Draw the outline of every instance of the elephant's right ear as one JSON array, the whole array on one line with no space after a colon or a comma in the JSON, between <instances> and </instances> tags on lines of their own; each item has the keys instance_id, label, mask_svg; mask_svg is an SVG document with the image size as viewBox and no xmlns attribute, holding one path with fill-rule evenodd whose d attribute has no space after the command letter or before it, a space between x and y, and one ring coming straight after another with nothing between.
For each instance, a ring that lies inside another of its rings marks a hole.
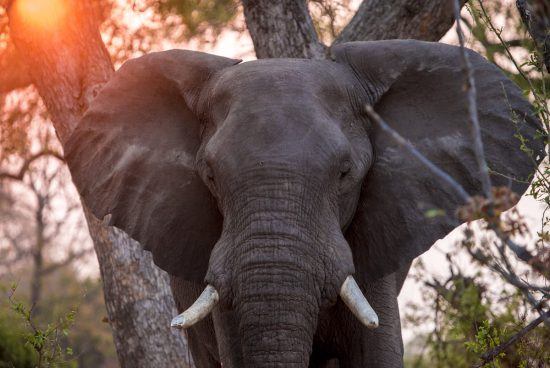
<instances>
[{"instance_id":1,"label":"elephant's right ear","mask_svg":"<svg viewBox=\"0 0 550 368\"><path fill-rule=\"evenodd\" d=\"M240 61L192 51L172 50L164 52L154 53L126 62L104 87L66 143L66 159L76 186L85 203L98 218L111 214L110 224L123 230L153 253L155 263L170 274L190 280L202 281L207 268L210 252L221 232L222 219L214 199L195 171L195 156L200 143L200 123L193 109L203 86L215 73Z\"/></svg>"},{"instance_id":2,"label":"elephant's right ear","mask_svg":"<svg viewBox=\"0 0 550 368\"><path fill-rule=\"evenodd\" d=\"M455 46L411 40L390 40L340 44L333 50L336 61L346 66L354 76L361 103L373 105L378 114L396 131L412 143L422 154L452 177L472 196L483 194L478 165L474 150L465 87L465 76L461 61L461 49ZM375 159L365 179L357 211L348 231L361 244L353 249L355 259L366 265L366 275L375 278L394 272L408 264L456 226L455 211L462 203L459 197L375 124L369 130ZM545 156L543 141L537 137L543 131L531 105L523 98L521 90L495 66L474 51L466 50L472 65L477 93L477 108L486 161L492 172L492 182L496 187L511 184L512 191L521 194L526 190L537 163Z\"/></svg>"}]
</instances>

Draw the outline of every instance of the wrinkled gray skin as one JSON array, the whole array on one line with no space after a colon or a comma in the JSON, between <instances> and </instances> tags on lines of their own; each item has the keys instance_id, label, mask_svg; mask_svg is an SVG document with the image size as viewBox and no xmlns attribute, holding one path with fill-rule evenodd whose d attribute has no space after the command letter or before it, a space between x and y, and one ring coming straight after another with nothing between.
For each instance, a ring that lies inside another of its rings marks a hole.
<instances>
[{"instance_id":1,"label":"wrinkled gray skin","mask_svg":"<svg viewBox=\"0 0 550 368\"><path fill-rule=\"evenodd\" d=\"M198 367L342 367L401 367L403 354L397 298L411 261L457 225L452 215L460 202L454 193L368 121L363 108L368 103L429 158L458 180L472 194L480 194L481 189L468 126L459 51L456 47L413 41L385 41L344 44L333 50L334 61L271 59L243 63L207 54L179 51L152 54L127 63L104 89L67 144L67 159L75 182L84 200L100 218L111 213L111 224L120 227L152 251L156 263L172 275L172 288L180 312L190 306L208 282L220 293L220 302L211 316L188 330L191 350ZM489 63L473 52L469 53L476 70L479 111L488 162L494 171L524 180L534 169L513 135L519 131L527 137L540 160L543 147L532 139L538 124L518 89ZM380 327L369 331L358 322L337 296L346 276L353 275L380 318ZM423 214L430 208L444 208L448 215L429 219ZM522 193L526 185L512 181L512 189ZM521 119L513 123L510 107ZM494 176L495 184L505 184L501 176Z\"/></svg>"}]
</instances>

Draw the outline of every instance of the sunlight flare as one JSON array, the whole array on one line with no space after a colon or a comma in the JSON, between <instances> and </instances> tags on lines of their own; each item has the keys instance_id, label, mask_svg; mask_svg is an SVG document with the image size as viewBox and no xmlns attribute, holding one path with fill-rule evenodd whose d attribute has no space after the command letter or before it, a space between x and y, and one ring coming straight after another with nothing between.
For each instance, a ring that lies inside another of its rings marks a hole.
<instances>
[{"instance_id":1,"label":"sunlight flare","mask_svg":"<svg viewBox=\"0 0 550 368\"><path fill-rule=\"evenodd\" d=\"M22 20L26 23L26 25L42 31L52 31L56 29L59 24L63 21L68 12L68 4L66 0L16 0L14 4L14 9Z\"/></svg>"}]
</instances>

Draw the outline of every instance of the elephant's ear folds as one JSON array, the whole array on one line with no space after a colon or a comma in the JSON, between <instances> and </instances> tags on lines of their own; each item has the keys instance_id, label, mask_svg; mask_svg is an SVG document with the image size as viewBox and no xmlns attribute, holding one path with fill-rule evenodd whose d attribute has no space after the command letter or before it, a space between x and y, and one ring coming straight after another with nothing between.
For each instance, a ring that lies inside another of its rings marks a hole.
<instances>
[{"instance_id":1,"label":"elephant's ear folds","mask_svg":"<svg viewBox=\"0 0 550 368\"><path fill-rule=\"evenodd\" d=\"M468 119L464 72L458 47L436 43L407 40L347 43L336 47L334 54L336 61L348 65L357 78L360 92L389 125L412 143L421 152L460 183L472 195L482 194L478 168L474 155L471 131ZM459 198L389 137L374 126L370 132L375 152L375 161L365 180L360 204L348 234L364 246L358 246L353 250L356 261L368 264L367 271L370 277L377 277L394 271L425 251L437 240L443 237L455 227L454 212L461 203ZM527 189L527 181L535 169L533 162L520 148L520 142L515 135L521 133L540 160L544 154L542 144L534 137L540 125L534 116L530 104L524 100L520 90L495 67L475 52L467 50L475 71L478 110L485 152L489 168L496 173L492 177L494 186L509 184L506 177L515 178L523 181L512 181L512 190L521 194ZM448 216L426 216L429 209L443 209Z\"/></svg>"},{"instance_id":2,"label":"elephant's ear folds","mask_svg":"<svg viewBox=\"0 0 550 368\"><path fill-rule=\"evenodd\" d=\"M66 143L66 158L76 185L85 203L99 219L111 213L110 224L123 230L153 253L154 263L171 274L191 280L202 280L206 271L210 252L220 233L222 221L214 199L195 171L195 155L199 145L200 127L191 105L196 101L202 86L214 73L240 61L192 51L173 50L148 55L126 62L104 87Z\"/></svg>"}]
</instances>

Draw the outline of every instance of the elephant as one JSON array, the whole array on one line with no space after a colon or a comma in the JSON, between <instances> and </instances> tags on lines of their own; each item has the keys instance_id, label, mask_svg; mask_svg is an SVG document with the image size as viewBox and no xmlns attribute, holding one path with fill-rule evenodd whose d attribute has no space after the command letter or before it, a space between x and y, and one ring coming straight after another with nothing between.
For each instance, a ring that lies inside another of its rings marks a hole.
<instances>
[{"instance_id":1,"label":"elephant","mask_svg":"<svg viewBox=\"0 0 550 368\"><path fill-rule=\"evenodd\" d=\"M326 60L292 59L262 59L247 62L195 51L174 50L152 53L126 62L101 90L66 143L66 160L83 201L97 217L128 233L152 254L156 265L170 274L173 293L180 315L173 324L187 329L191 353L197 367L402 367L403 350L397 298L412 261L458 225L454 212L465 202L371 120L364 110L369 105L422 154L456 180L472 196L483 194L469 117L460 47L413 40L389 40L344 43L332 47ZM541 125L522 93L499 69L474 51L465 48L474 72L478 114L486 158L494 186L508 186L521 195L544 152L543 143L536 138ZM532 154L520 149L519 135ZM439 216L427 216L429 209L438 209Z\"/></svg>"}]
</instances>

